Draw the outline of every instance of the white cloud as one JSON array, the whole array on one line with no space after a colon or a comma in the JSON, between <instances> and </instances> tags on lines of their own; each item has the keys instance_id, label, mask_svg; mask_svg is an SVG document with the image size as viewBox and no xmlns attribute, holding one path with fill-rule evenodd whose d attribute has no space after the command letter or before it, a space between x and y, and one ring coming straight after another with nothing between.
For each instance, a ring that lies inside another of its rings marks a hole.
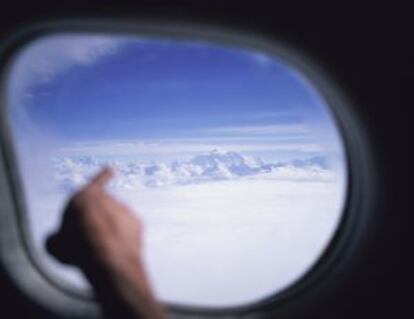
<instances>
[{"instance_id":1,"label":"white cloud","mask_svg":"<svg viewBox=\"0 0 414 319\"><path fill-rule=\"evenodd\" d=\"M303 141L307 141L314 140L307 134L297 134L293 135L285 135L263 136L254 136L256 135L248 136L225 136L213 137L209 136L197 137L190 137L168 138L161 138L156 140L162 143L211 143L209 144L220 143L226 144L231 143L237 143L242 144L248 142L253 142L258 143L262 142L273 143L282 142Z\"/></svg>"},{"instance_id":2,"label":"white cloud","mask_svg":"<svg viewBox=\"0 0 414 319\"><path fill-rule=\"evenodd\" d=\"M317 143L305 142L296 142L280 143L274 142L270 143L262 142L228 143L218 140L214 143L203 143L202 141L184 142L177 140L169 142L161 142L157 141L153 142L114 142L78 143L69 146L60 148L58 152L63 155L83 155L108 156L115 155L119 156L132 155L142 156L149 155L169 155L190 154L194 153L207 152L218 147L223 148L229 151L248 152L288 151L303 152L318 152L323 150L323 146Z\"/></svg>"},{"instance_id":3,"label":"white cloud","mask_svg":"<svg viewBox=\"0 0 414 319\"><path fill-rule=\"evenodd\" d=\"M265 112L258 112L249 114L245 117L251 118L260 119L277 118L281 118L286 117L286 116L291 117L294 115L296 115L294 110L290 109L289 112L285 111L281 111Z\"/></svg>"},{"instance_id":4,"label":"white cloud","mask_svg":"<svg viewBox=\"0 0 414 319\"><path fill-rule=\"evenodd\" d=\"M118 160L112 164L118 169L118 187L132 189L138 185L142 186L155 187L169 185L202 183L221 180L253 179L306 180L314 181L332 179L335 175L320 164L320 160L297 161L282 163L266 163L261 159L247 156L237 152L230 152L223 150L214 150L209 152L198 154L187 160L169 163L159 162L153 162L149 164L143 164L133 160L124 161ZM95 174L104 163L91 157L72 158L68 157L58 157L54 159L55 178L63 189L70 189L85 183L91 175Z\"/></svg>"},{"instance_id":5,"label":"white cloud","mask_svg":"<svg viewBox=\"0 0 414 319\"><path fill-rule=\"evenodd\" d=\"M57 35L41 38L28 45L18 56L12 69L11 80L12 97L20 102L22 97L30 97L30 88L37 84L50 81L73 66L84 65L82 66L92 65L104 57L114 54L126 40L120 37L97 35Z\"/></svg>"},{"instance_id":6,"label":"white cloud","mask_svg":"<svg viewBox=\"0 0 414 319\"><path fill-rule=\"evenodd\" d=\"M274 125L264 125L242 126L232 126L218 127L205 130L211 133L221 133L241 134L258 135L281 134L297 134L310 133L309 129L306 125L300 124L278 124Z\"/></svg>"},{"instance_id":7,"label":"white cloud","mask_svg":"<svg viewBox=\"0 0 414 319\"><path fill-rule=\"evenodd\" d=\"M211 182L162 187L126 187L134 183L133 176L117 174L114 187L107 190L138 212L145 225L145 257L150 277L157 294L164 302L191 303L202 306L237 306L266 297L283 289L301 277L317 260L331 239L341 217L346 184L340 180L328 181L317 179L301 182L299 176L289 167L278 175L268 179L233 179ZM36 245L43 250L45 236L57 226L61 217L60 213L67 198L55 192L44 192L32 197L29 215ZM74 270L55 263L55 270L73 284L83 287L87 284ZM86 171L77 166L70 169L82 174ZM159 177L169 177L167 173ZM211 264L212 258L218 262ZM165 165L160 172L165 172ZM32 192L39 191L33 187Z\"/></svg>"},{"instance_id":8,"label":"white cloud","mask_svg":"<svg viewBox=\"0 0 414 319\"><path fill-rule=\"evenodd\" d=\"M247 54L249 58L259 66L262 67L266 67L276 60L275 59L275 58L269 55L262 52L257 51L255 52L249 51Z\"/></svg>"}]
</instances>

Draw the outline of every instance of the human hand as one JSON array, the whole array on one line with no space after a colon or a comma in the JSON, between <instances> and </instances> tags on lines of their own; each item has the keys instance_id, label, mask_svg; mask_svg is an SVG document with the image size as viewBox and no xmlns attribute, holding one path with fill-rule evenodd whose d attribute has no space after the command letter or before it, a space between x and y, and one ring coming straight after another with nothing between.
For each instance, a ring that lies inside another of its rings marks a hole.
<instances>
[{"instance_id":1,"label":"human hand","mask_svg":"<svg viewBox=\"0 0 414 319\"><path fill-rule=\"evenodd\" d=\"M73 196L69 201L64 212L62 224L58 232L49 237L46 245L49 252L61 262L78 266L84 270L92 264L96 264L113 267L122 267L122 263L140 260L143 246L143 227L141 222L130 209L105 191L105 184L113 177L114 173L112 169L106 168L93 178L91 182Z\"/></svg>"},{"instance_id":2,"label":"human hand","mask_svg":"<svg viewBox=\"0 0 414 319\"><path fill-rule=\"evenodd\" d=\"M165 319L164 309L154 296L142 259L143 239L143 227L141 222L129 208L104 191L104 186L113 177L113 171L107 168L102 171L86 186L71 198L65 210L61 227L58 232L49 237L46 244L49 252L63 263L75 265L81 268L92 285L105 312L111 318L142 319Z\"/></svg>"}]
</instances>

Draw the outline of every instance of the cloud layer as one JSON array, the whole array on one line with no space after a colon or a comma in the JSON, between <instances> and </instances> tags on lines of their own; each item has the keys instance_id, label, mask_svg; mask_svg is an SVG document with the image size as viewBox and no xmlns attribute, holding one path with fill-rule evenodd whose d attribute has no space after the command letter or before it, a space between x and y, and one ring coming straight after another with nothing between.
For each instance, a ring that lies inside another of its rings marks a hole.
<instances>
[{"instance_id":1,"label":"cloud layer","mask_svg":"<svg viewBox=\"0 0 414 319\"><path fill-rule=\"evenodd\" d=\"M183 161L143 163L120 161L114 163L118 168L118 176L108 190L134 210L145 224L145 258L151 280L158 295L163 301L204 306L235 306L257 301L283 289L302 276L317 260L329 242L340 220L345 190L344 180L337 179L323 156L281 163L270 163L235 152L216 150L206 153L202 153ZM87 181L88 177L103 165L103 161L88 157L55 157L55 179L61 188L58 193L49 192L47 196L37 196L32 211L33 228L39 247L43 247L45 234L57 227L68 191L72 191ZM54 264L55 269L61 271L63 276L72 283L82 287L88 284L71 269L64 269L60 264Z\"/></svg>"},{"instance_id":2,"label":"cloud layer","mask_svg":"<svg viewBox=\"0 0 414 319\"><path fill-rule=\"evenodd\" d=\"M299 160L283 163L266 163L259 158L255 158L238 153L215 149L211 152L199 154L186 161L175 161L171 163L155 162L148 164L135 163L130 161L114 161L110 163L117 168L119 175L115 186L119 188L158 187L173 185L181 185L224 180L253 179L305 180L329 180L333 178L333 174L329 170L326 160L321 157L314 157L307 160ZM90 176L98 171L105 163L97 160L92 157L54 157L55 177L61 189L72 190L85 183Z\"/></svg>"}]
</instances>

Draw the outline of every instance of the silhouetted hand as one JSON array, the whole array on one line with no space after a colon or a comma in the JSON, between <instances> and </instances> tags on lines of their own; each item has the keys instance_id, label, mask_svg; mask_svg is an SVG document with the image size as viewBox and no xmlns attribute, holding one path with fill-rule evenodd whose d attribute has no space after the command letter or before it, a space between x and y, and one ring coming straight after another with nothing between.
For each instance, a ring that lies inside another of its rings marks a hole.
<instances>
[{"instance_id":1,"label":"silhouetted hand","mask_svg":"<svg viewBox=\"0 0 414 319\"><path fill-rule=\"evenodd\" d=\"M143 241L143 228L141 222L130 209L105 191L104 186L115 175L109 167L102 171L86 186L71 198L65 210L61 227L57 233L49 237L47 244L47 250L56 258L64 263L78 266L85 274L94 288L97 295L108 315L115 318L163 318L163 312L161 307L154 298L144 269L142 257Z\"/></svg>"},{"instance_id":2,"label":"silhouetted hand","mask_svg":"<svg viewBox=\"0 0 414 319\"><path fill-rule=\"evenodd\" d=\"M104 186L113 176L113 172L109 167L102 171L87 185L72 197L65 210L61 227L58 233L50 237L47 243L47 247L50 253L63 263L71 264L82 267L87 267L86 263L97 262L116 263L123 259L133 259L137 260L141 258L142 242L142 225L140 220L132 213L130 209L105 191Z\"/></svg>"}]
</instances>

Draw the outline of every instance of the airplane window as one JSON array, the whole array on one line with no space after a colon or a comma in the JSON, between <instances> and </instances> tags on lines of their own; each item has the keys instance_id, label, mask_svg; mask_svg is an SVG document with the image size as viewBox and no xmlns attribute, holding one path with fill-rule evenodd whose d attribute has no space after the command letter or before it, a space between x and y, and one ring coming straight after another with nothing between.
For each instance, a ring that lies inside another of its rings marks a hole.
<instances>
[{"instance_id":1,"label":"airplane window","mask_svg":"<svg viewBox=\"0 0 414 319\"><path fill-rule=\"evenodd\" d=\"M347 167L344 145L329 106L312 82L294 66L280 57L256 49L208 41L160 37L65 33L40 37L21 50L11 69L7 91L8 115L23 186L31 241L50 272L55 274L77 289L88 289L88 284L77 269L61 265L46 254L44 247L45 238L58 227L64 205L70 196L104 165L116 167L117 176L108 186L108 191L129 204L144 221L146 230L146 263L156 291L163 301L174 304L208 307L237 306L256 302L279 292L296 282L314 266L330 243L341 221L347 188Z\"/></svg>"}]
</instances>

